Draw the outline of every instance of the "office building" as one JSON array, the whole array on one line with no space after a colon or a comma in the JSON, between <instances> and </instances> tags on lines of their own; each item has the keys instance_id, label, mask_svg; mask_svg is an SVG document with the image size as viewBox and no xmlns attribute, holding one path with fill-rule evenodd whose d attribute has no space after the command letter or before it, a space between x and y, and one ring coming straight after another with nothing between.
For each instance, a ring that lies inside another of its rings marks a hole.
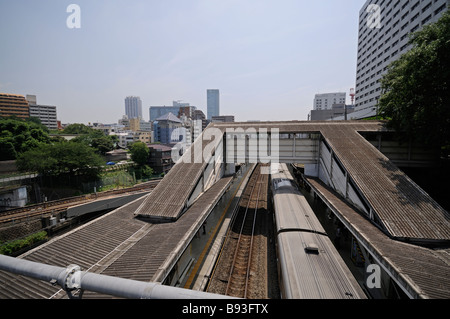
<instances>
[{"instance_id":1,"label":"office building","mask_svg":"<svg viewBox=\"0 0 450 319\"><path fill-rule=\"evenodd\" d=\"M0 117L4 117L15 116L19 118L29 118L29 103L23 95L0 93Z\"/></svg>"},{"instance_id":2,"label":"office building","mask_svg":"<svg viewBox=\"0 0 450 319\"><path fill-rule=\"evenodd\" d=\"M344 92L338 92L336 93L332 93L316 94L314 100L313 109L316 110L331 110L333 105L336 104L345 104L346 100L346 93Z\"/></svg>"},{"instance_id":3,"label":"office building","mask_svg":"<svg viewBox=\"0 0 450 319\"><path fill-rule=\"evenodd\" d=\"M154 140L161 143L166 144L176 143L182 141L178 134L175 138L172 133L177 129L182 127L182 121L173 114L169 113L155 120L153 124L154 130Z\"/></svg>"},{"instance_id":4,"label":"office building","mask_svg":"<svg viewBox=\"0 0 450 319\"><path fill-rule=\"evenodd\" d=\"M143 118L142 113L142 102L140 98L136 96L129 96L125 98L125 113L129 119L138 118Z\"/></svg>"},{"instance_id":5,"label":"office building","mask_svg":"<svg viewBox=\"0 0 450 319\"><path fill-rule=\"evenodd\" d=\"M149 109L150 116L150 120L151 122L155 121L159 118L169 113L175 114L178 115L180 108L179 106L151 106Z\"/></svg>"},{"instance_id":6,"label":"office building","mask_svg":"<svg viewBox=\"0 0 450 319\"><path fill-rule=\"evenodd\" d=\"M207 119L211 121L213 116L219 116L220 114L220 94L218 89L208 89L207 92Z\"/></svg>"},{"instance_id":7,"label":"office building","mask_svg":"<svg viewBox=\"0 0 450 319\"><path fill-rule=\"evenodd\" d=\"M181 103L178 101L173 101L173 105L171 106L152 106L149 108L150 118L150 122L155 121L159 118L170 113L171 113L179 118L181 118L181 116L185 115L190 118L192 118L194 112L197 108L194 106L190 106L189 103Z\"/></svg>"},{"instance_id":8,"label":"office building","mask_svg":"<svg viewBox=\"0 0 450 319\"><path fill-rule=\"evenodd\" d=\"M331 109L318 109L312 110L308 116L308 120L315 121L322 121L335 120L339 119L344 120L349 119L354 111L354 105L338 104L333 104Z\"/></svg>"},{"instance_id":9,"label":"office building","mask_svg":"<svg viewBox=\"0 0 450 319\"><path fill-rule=\"evenodd\" d=\"M222 116L213 116L211 120L211 122L217 123L234 122L235 122L235 117L232 115L224 115Z\"/></svg>"},{"instance_id":10,"label":"office building","mask_svg":"<svg viewBox=\"0 0 450 319\"><path fill-rule=\"evenodd\" d=\"M351 117L357 119L373 116L377 114L377 106L381 93L381 85L379 81L386 72L389 64L397 59L411 48L408 42L410 34L423 28L423 26L437 21L448 8L450 0L398 0L394 1L378 0L368 0L360 10L359 19L359 32L357 62L355 111Z\"/></svg>"},{"instance_id":11,"label":"office building","mask_svg":"<svg viewBox=\"0 0 450 319\"><path fill-rule=\"evenodd\" d=\"M42 124L50 130L58 130L57 111L56 106L44 105L37 104L37 99L35 95L26 95L26 99L29 104L29 116L39 118Z\"/></svg>"}]
</instances>

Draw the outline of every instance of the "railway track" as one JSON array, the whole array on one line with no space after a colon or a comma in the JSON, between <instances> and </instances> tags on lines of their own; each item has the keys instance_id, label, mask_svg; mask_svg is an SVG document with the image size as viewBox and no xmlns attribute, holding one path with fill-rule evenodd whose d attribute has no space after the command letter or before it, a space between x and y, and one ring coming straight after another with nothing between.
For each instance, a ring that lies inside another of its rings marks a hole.
<instances>
[{"instance_id":1,"label":"railway track","mask_svg":"<svg viewBox=\"0 0 450 319\"><path fill-rule=\"evenodd\" d=\"M266 237L262 236L261 223L264 218L260 216L267 212L267 198L268 176L260 174L260 166L258 166L251 177L240 202L239 209L234 216L224 245L209 286L208 291L236 297L253 299L256 298L267 298L267 244Z\"/></svg>"},{"instance_id":2,"label":"railway track","mask_svg":"<svg viewBox=\"0 0 450 319\"><path fill-rule=\"evenodd\" d=\"M123 194L138 192L148 189L154 189L160 180L156 180L137 185L133 187L96 193L97 194L90 194L62 199L39 204L32 205L21 208L8 210L6 211L0 212L0 224L14 221L18 221L38 216L41 216L49 214L56 214L65 211L68 207L95 200Z\"/></svg>"}]
</instances>

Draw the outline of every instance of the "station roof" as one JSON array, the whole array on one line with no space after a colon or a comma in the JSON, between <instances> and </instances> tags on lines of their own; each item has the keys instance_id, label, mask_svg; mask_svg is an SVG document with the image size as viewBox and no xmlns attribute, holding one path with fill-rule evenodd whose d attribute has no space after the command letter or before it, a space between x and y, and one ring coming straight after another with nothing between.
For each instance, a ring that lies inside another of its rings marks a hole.
<instances>
[{"instance_id":1,"label":"station roof","mask_svg":"<svg viewBox=\"0 0 450 319\"><path fill-rule=\"evenodd\" d=\"M265 129L269 132L273 128L278 129L280 134L287 133L318 133L322 135L332 148L335 154L366 199L371 206L386 232L393 238L431 241L450 240L450 214L445 210L387 158L365 139L359 132L380 132L387 131L383 122L377 121L291 121L289 122L273 122L213 123L208 128L217 128L224 133L229 129L241 128L245 131L250 128ZM186 208L188 198L194 189L206 165L205 160L201 163L177 163L137 210L136 214L145 217L167 218L174 220L180 217ZM194 143L202 143L201 148L206 147L200 138Z\"/></svg>"},{"instance_id":2,"label":"station roof","mask_svg":"<svg viewBox=\"0 0 450 319\"><path fill-rule=\"evenodd\" d=\"M422 299L450 299L450 248L446 247L433 249L399 241L391 238L376 227L351 206L343 200L341 196L322 183L321 181L315 178L307 178L310 185L323 196L326 200L340 215L340 219L352 233L356 235L359 242L363 244L371 253L377 259L377 263L382 264L402 286L406 288L408 292L413 298Z\"/></svg>"},{"instance_id":3,"label":"station roof","mask_svg":"<svg viewBox=\"0 0 450 319\"><path fill-rule=\"evenodd\" d=\"M181 218L175 222L155 224L134 217L134 211L143 202L143 197L113 211L52 240L18 257L31 261L63 267L75 264L85 271L124 278L149 282L161 282L170 270L170 266L177 261L177 257L183 252L214 206L226 190L233 178L229 177L220 180L199 198ZM49 283L3 271L0 271L0 299L33 299L66 298L66 293L58 287ZM110 298L112 297L86 291L82 298Z\"/></svg>"}]
</instances>

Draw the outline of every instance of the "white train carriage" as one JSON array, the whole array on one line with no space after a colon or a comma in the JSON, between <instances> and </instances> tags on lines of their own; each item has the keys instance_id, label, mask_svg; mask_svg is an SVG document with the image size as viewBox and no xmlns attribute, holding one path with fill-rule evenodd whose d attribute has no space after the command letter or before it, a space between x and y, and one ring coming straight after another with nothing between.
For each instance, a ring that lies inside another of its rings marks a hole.
<instances>
[{"instance_id":1,"label":"white train carriage","mask_svg":"<svg viewBox=\"0 0 450 319\"><path fill-rule=\"evenodd\" d=\"M271 166L271 181L277 236L277 248L280 283L282 298L289 299L356 299L367 298L331 241L305 198L297 188L293 178L285 163Z\"/></svg>"},{"instance_id":2,"label":"white train carriage","mask_svg":"<svg viewBox=\"0 0 450 319\"><path fill-rule=\"evenodd\" d=\"M325 233L325 231L316 217L314 212L304 196L298 189L286 165L287 164L279 164L278 168L271 174L273 201L275 212L276 212L275 217L277 232L301 230L314 232Z\"/></svg>"}]
</instances>

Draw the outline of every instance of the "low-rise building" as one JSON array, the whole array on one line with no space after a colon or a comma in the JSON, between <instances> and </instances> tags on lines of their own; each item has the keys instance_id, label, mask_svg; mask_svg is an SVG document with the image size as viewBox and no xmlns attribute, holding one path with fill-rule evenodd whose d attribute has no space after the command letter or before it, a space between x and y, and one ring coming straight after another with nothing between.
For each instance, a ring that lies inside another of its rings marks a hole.
<instances>
[{"instance_id":1,"label":"low-rise building","mask_svg":"<svg viewBox=\"0 0 450 319\"><path fill-rule=\"evenodd\" d=\"M167 174L174 165L172 158L172 147L162 144L150 144L149 147L150 152L149 153L149 165L154 171L154 173L159 174L163 173Z\"/></svg>"}]
</instances>

